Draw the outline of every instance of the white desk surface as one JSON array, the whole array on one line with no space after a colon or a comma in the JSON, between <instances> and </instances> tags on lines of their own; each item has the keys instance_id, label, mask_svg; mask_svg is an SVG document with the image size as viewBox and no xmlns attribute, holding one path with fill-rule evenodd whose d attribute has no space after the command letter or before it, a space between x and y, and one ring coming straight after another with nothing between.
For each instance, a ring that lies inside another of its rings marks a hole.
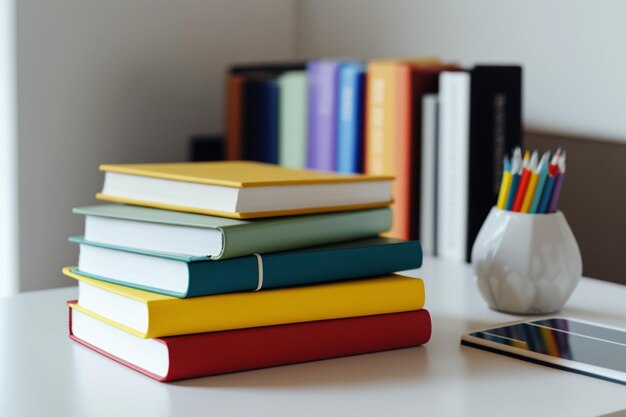
<instances>
[{"instance_id":1,"label":"white desk surface","mask_svg":"<svg viewBox=\"0 0 626 417\"><path fill-rule=\"evenodd\" d=\"M67 335L67 311L65 301L76 297L76 288L67 288L27 293L0 300L0 416L187 416L360 416L459 416L463 415L550 416L593 416L626 409L626 386L530 363L459 345L461 333L519 318L490 310L479 296L469 266L426 258L423 268L409 275L424 277L427 294L426 305L433 317L433 336L427 346L198 379L166 384L154 381L70 341ZM626 327L626 287L584 278L560 315Z\"/></svg>"}]
</instances>

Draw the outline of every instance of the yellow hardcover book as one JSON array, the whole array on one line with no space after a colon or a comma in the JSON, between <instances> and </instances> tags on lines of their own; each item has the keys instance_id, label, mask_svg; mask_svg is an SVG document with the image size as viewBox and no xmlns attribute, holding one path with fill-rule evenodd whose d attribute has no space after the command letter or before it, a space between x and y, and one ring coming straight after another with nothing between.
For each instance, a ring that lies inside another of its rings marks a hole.
<instances>
[{"instance_id":1,"label":"yellow hardcover book","mask_svg":"<svg viewBox=\"0 0 626 417\"><path fill-rule=\"evenodd\" d=\"M227 161L213 162L107 165L103 165L99 168L106 173L102 192L97 194L98 199L124 203L233 218L253 218L360 209L385 206L391 204L391 184L393 177L386 175L372 175L344 174L282 167L258 162Z\"/></svg>"},{"instance_id":2,"label":"yellow hardcover book","mask_svg":"<svg viewBox=\"0 0 626 417\"><path fill-rule=\"evenodd\" d=\"M323 284L198 297L182 299L113 284L77 275L68 267L63 269L64 274L79 281L79 300L75 308L91 316L141 338L150 338L255 327L382 314L417 310L423 308L425 295L422 279L391 275L375 278Z\"/></svg>"}]
</instances>

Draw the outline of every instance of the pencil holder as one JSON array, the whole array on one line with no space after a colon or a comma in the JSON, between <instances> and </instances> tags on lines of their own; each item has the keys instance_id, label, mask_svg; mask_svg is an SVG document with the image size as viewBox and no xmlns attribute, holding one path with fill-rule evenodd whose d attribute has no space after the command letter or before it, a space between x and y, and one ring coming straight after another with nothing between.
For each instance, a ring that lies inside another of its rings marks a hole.
<instances>
[{"instance_id":1,"label":"pencil holder","mask_svg":"<svg viewBox=\"0 0 626 417\"><path fill-rule=\"evenodd\" d=\"M472 250L472 261L479 291L491 308L508 313L523 314L543 314L556 312L564 305L576 286L582 274L582 260L576 240L563 214L559 212L544 214L532 214L504 211L494 207L486 219L477 237Z\"/></svg>"}]
</instances>

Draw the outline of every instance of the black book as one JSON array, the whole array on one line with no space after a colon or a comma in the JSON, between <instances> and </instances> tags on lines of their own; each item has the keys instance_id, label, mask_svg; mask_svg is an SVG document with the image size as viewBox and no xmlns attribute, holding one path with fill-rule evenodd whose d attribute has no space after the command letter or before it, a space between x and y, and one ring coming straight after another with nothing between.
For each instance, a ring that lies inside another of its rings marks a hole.
<instances>
[{"instance_id":1,"label":"black book","mask_svg":"<svg viewBox=\"0 0 626 417\"><path fill-rule=\"evenodd\" d=\"M517 146L522 146L522 68L518 66L498 66L480 65L471 70L470 93L469 160L469 190L466 257L467 262L471 262L471 252L474 241L490 209L496 204L502 175L503 158Z\"/></svg>"},{"instance_id":2,"label":"black book","mask_svg":"<svg viewBox=\"0 0 626 417\"><path fill-rule=\"evenodd\" d=\"M288 71L306 70L306 62L302 61L294 61L292 62L266 62L260 63L236 64L229 67L227 71L230 74L245 74L257 72L279 74Z\"/></svg>"},{"instance_id":3,"label":"black book","mask_svg":"<svg viewBox=\"0 0 626 417\"><path fill-rule=\"evenodd\" d=\"M189 160L194 162L199 161L219 161L224 160L224 139L223 135L199 134L191 136L189 150Z\"/></svg>"},{"instance_id":4,"label":"black book","mask_svg":"<svg viewBox=\"0 0 626 417\"><path fill-rule=\"evenodd\" d=\"M276 76L270 75L260 75L257 77L249 78L244 85L243 136L243 158L247 160L278 164L279 106L279 88Z\"/></svg>"}]
</instances>

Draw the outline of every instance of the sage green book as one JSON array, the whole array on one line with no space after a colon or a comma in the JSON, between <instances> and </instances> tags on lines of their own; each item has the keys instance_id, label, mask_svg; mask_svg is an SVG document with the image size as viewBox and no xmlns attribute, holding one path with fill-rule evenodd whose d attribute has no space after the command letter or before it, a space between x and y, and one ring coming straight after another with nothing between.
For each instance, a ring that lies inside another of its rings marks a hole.
<instances>
[{"instance_id":1,"label":"sage green book","mask_svg":"<svg viewBox=\"0 0 626 417\"><path fill-rule=\"evenodd\" d=\"M278 78L279 89L280 93L279 116L279 163L284 166L294 168L306 168L307 126L307 76L305 71L291 71L285 73Z\"/></svg>"},{"instance_id":2,"label":"sage green book","mask_svg":"<svg viewBox=\"0 0 626 417\"><path fill-rule=\"evenodd\" d=\"M180 256L222 259L308 247L374 236L389 229L391 225L391 211L389 207L363 210L248 220L244 220L118 204L74 208L74 213L85 215L85 240L96 243L138 250L158 252Z\"/></svg>"}]
</instances>

